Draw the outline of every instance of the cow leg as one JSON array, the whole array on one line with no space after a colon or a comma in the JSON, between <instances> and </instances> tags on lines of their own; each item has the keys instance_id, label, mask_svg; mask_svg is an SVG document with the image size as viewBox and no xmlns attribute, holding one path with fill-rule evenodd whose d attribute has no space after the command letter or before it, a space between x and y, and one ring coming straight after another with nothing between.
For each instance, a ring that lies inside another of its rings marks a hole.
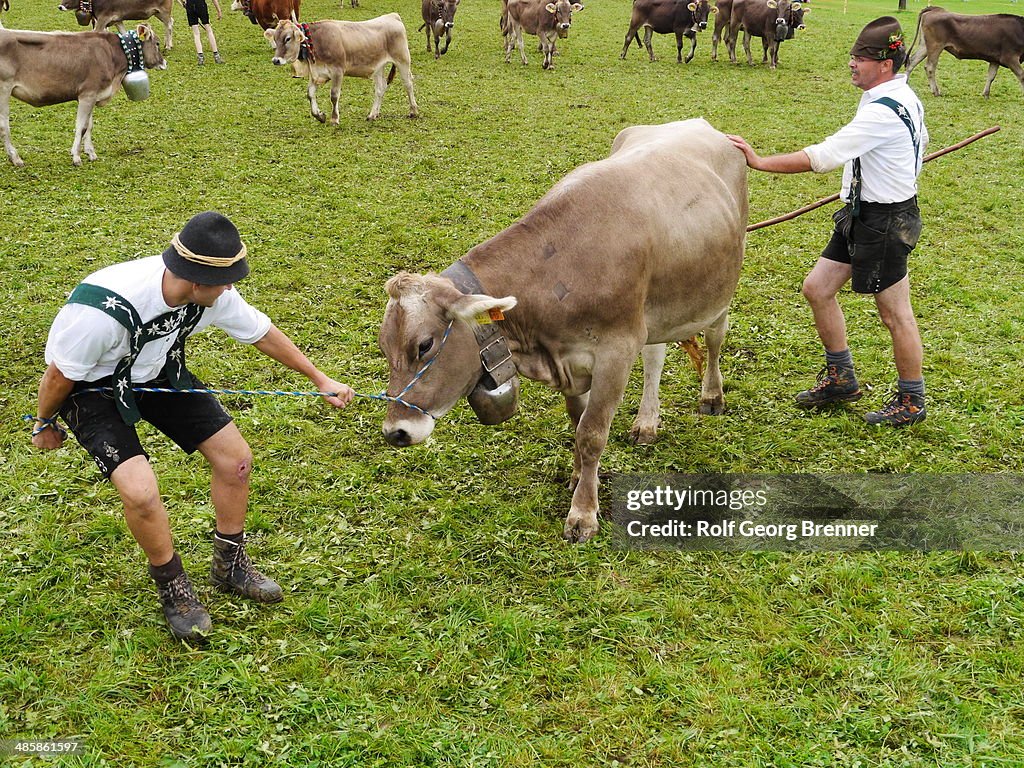
<instances>
[{"instance_id":1,"label":"cow leg","mask_svg":"<svg viewBox=\"0 0 1024 768\"><path fill-rule=\"evenodd\" d=\"M76 118L75 136L71 150L72 159L75 166L80 166L82 162L80 150L84 139L87 137L93 109L95 104L95 100L81 99L78 103ZM96 156L94 152L89 156L89 160L94 160Z\"/></svg>"},{"instance_id":2,"label":"cow leg","mask_svg":"<svg viewBox=\"0 0 1024 768\"><path fill-rule=\"evenodd\" d=\"M10 108L10 98L13 88L13 82L4 87L0 88L0 138L2 138L6 152L10 161L14 166L19 167L23 166L24 162L20 157L12 142L10 132L9 114Z\"/></svg>"},{"instance_id":3,"label":"cow leg","mask_svg":"<svg viewBox=\"0 0 1024 768\"><path fill-rule=\"evenodd\" d=\"M597 362L592 373L592 386L588 403L576 431L576 452L579 458L579 477L564 526L563 537L570 541L583 543L593 537L598 532L598 478L599 460L607 441L612 419L625 390L631 366L639 351L632 343L616 349L614 344L609 348L608 355Z\"/></svg>"},{"instance_id":4,"label":"cow leg","mask_svg":"<svg viewBox=\"0 0 1024 768\"><path fill-rule=\"evenodd\" d=\"M778 53L779 43L778 42L765 46L765 53L769 62L770 69L774 70L777 68L778 60Z\"/></svg>"},{"instance_id":5,"label":"cow leg","mask_svg":"<svg viewBox=\"0 0 1024 768\"><path fill-rule=\"evenodd\" d=\"M694 57L696 48L697 38L696 34L694 34L689 36L691 44L691 48L689 53L684 60L685 63L689 63Z\"/></svg>"},{"instance_id":6,"label":"cow leg","mask_svg":"<svg viewBox=\"0 0 1024 768\"><path fill-rule=\"evenodd\" d=\"M988 98L990 94L990 89L999 69L999 64L990 62L987 74L985 86L983 90L983 97Z\"/></svg>"},{"instance_id":7,"label":"cow leg","mask_svg":"<svg viewBox=\"0 0 1024 768\"><path fill-rule=\"evenodd\" d=\"M84 137L83 148L89 160L94 161L98 158L94 148L92 140L93 118L93 113L91 110L90 112Z\"/></svg>"},{"instance_id":8,"label":"cow leg","mask_svg":"<svg viewBox=\"0 0 1024 768\"><path fill-rule=\"evenodd\" d=\"M407 94L407 98L409 103L409 110L408 117L413 118L418 117L418 105L415 98L414 91L413 77L411 71L411 62L394 62L397 68Z\"/></svg>"},{"instance_id":9,"label":"cow leg","mask_svg":"<svg viewBox=\"0 0 1024 768\"><path fill-rule=\"evenodd\" d=\"M624 41L624 45L619 58L623 60L626 59L628 50L631 43L635 37L638 37L637 34L638 27L635 27L631 24Z\"/></svg>"},{"instance_id":10,"label":"cow leg","mask_svg":"<svg viewBox=\"0 0 1024 768\"><path fill-rule=\"evenodd\" d=\"M575 396L566 395L565 398L567 411L573 427L574 435L579 426L580 421L589 401L590 392L586 392L581 395ZM574 438L573 451L573 469L569 486L570 490L575 490L580 476L580 459Z\"/></svg>"},{"instance_id":11,"label":"cow leg","mask_svg":"<svg viewBox=\"0 0 1024 768\"><path fill-rule=\"evenodd\" d=\"M168 13L165 19L162 15L160 18L165 27L165 37L166 41L164 46L166 51L170 51L173 46L173 26L174 22L172 14Z\"/></svg>"},{"instance_id":12,"label":"cow leg","mask_svg":"<svg viewBox=\"0 0 1024 768\"><path fill-rule=\"evenodd\" d=\"M683 37L682 33L677 33L675 34L677 46L677 63L682 63L682 57Z\"/></svg>"},{"instance_id":13,"label":"cow leg","mask_svg":"<svg viewBox=\"0 0 1024 768\"><path fill-rule=\"evenodd\" d=\"M310 103L311 115L317 120L322 123L326 122L326 117L320 109L316 99L316 94L318 86L315 80L310 79L307 88L307 97ZM337 86L340 88L342 76L339 74L337 78Z\"/></svg>"},{"instance_id":14,"label":"cow leg","mask_svg":"<svg viewBox=\"0 0 1024 768\"><path fill-rule=\"evenodd\" d=\"M941 48L934 56L929 53L926 61L925 66L930 88L934 96L941 96L936 77L936 70L938 58L941 54Z\"/></svg>"},{"instance_id":15,"label":"cow leg","mask_svg":"<svg viewBox=\"0 0 1024 768\"><path fill-rule=\"evenodd\" d=\"M330 125L335 126L339 124L340 118L339 103L342 84L343 76L339 75L338 77L333 78L331 82L330 95L332 106L332 111L330 119Z\"/></svg>"},{"instance_id":16,"label":"cow leg","mask_svg":"<svg viewBox=\"0 0 1024 768\"><path fill-rule=\"evenodd\" d=\"M750 45L751 37L750 33L744 30L743 46L745 53L747 59L748 65L753 65L753 63Z\"/></svg>"},{"instance_id":17,"label":"cow leg","mask_svg":"<svg viewBox=\"0 0 1024 768\"><path fill-rule=\"evenodd\" d=\"M451 33L450 29L446 28L445 35L445 40L443 48L440 50L440 54L442 55L446 54L451 42Z\"/></svg>"},{"instance_id":18,"label":"cow leg","mask_svg":"<svg viewBox=\"0 0 1024 768\"><path fill-rule=\"evenodd\" d=\"M1006 65L1017 77L1024 93L1024 68L1022 68L1021 63L1016 60L1011 56L1007 65Z\"/></svg>"},{"instance_id":19,"label":"cow leg","mask_svg":"<svg viewBox=\"0 0 1024 768\"><path fill-rule=\"evenodd\" d=\"M527 65L527 58L525 54L525 45L523 37L523 30L521 26L517 25L515 33L517 46L521 57L521 62L523 65Z\"/></svg>"},{"instance_id":20,"label":"cow leg","mask_svg":"<svg viewBox=\"0 0 1024 768\"><path fill-rule=\"evenodd\" d=\"M657 60L653 51L652 43L653 33L653 28L648 26L649 27L645 27L644 41L644 45L649 55L649 59L652 63Z\"/></svg>"},{"instance_id":21,"label":"cow leg","mask_svg":"<svg viewBox=\"0 0 1024 768\"><path fill-rule=\"evenodd\" d=\"M666 356L667 344L645 345L642 352L644 378L643 393L637 416L630 431L630 441L640 444L649 444L655 442L660 421L660 401L659 397L660 383Z\"/></svg>"},{"instance_id":22,"label":"cow leg","mask_svg":"<svg viewBox=\"0 0 1024 768\"><path fill-rule=\"evenodd\" d=\"M428 54L432 52L431 41L433 32L432 27L429 23L425 28L426 34L426 51Z\"/></svg>"},{"instance_id":23,"label":"cow leg","mask_svg":"<svg viewBox=\"0 0 1024 768\"><path fill-rule=\"evenodd\" d=\"M707 366L702 383L700 413L706 415L717 415L723 413L725 409L723 382L720 367L720 353L728 328L728 308L704 331L707 350Z\"/></svg>"},{"instance_id":24,"label":"cow leg","mask_svg":"<svg viewBox=\"0 0 1024 768\"><path fill-rule=\"evenodd\" d=\"M737 27L730 27L727 39L727 46L731 63L734 64L738 63L736 53L736 44L738 40L739 31Z\"/></svg>"}]
</instances>

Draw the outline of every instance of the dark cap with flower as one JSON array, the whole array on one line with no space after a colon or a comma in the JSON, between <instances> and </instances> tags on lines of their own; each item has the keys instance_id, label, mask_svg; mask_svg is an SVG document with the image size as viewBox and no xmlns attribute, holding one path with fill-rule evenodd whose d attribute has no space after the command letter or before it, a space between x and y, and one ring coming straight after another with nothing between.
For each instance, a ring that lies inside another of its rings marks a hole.
<instances>
[{"instance_id":1,"label":"dark cap with flower","mask_svg":"<svg viewBox=\"0 0 1024 768\"><path fill-rule=\"evenodd\" d=\"M894 59L901 60L905 53L905 47L902 30L897 19L890 16L885 16L868 23L859 34L850 51L850 55L876 59Z\"/></svg>"}]
</instances>

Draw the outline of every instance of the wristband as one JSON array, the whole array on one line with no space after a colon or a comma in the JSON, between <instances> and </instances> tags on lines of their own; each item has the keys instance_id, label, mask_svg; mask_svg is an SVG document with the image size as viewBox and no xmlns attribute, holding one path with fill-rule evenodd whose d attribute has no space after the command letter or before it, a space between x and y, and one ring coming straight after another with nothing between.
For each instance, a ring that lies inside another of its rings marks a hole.
<instances>
[{"instance_id":1,"label":"wristband","mask_svg":"<svg viewBox=\"0 0 1024 768\"><path fill-rule=\"evenodd\" d=\"M38 425L32 431L32 437L37 436L50 427L63 437L66 437L66 432L57 422L56 417L49 418L33 417L33 421Z\"/></svg>"}]
</instances>

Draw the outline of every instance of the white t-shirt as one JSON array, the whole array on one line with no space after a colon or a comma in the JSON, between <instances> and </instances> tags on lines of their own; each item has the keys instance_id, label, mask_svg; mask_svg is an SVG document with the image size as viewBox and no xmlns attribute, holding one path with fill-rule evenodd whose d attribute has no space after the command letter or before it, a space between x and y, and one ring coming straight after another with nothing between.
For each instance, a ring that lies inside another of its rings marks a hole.
<instances>
[{"instance_id":1,"label":"white t-shirt","mask_svg":"<svg viewBox=\"0 0 1024 768\"><path fill-rule=\"evenodd\" d=\"M893 79L863 92L854 120L820 143L803 149L811 161L812 170L821 173L831 171L845 164L840 197L849 203L853 159L860 156L862 181L861 200L882 203L903 202L917 193L917 180L928 139L923 105L908 84L906 75L898 74ZM905 108L918 136L919 147L916 156L908 128L890 107L872 102L882 97L890 97Z\"/></svg>"},{"instance_id":2,"label":"white t-shirt","mask_svg":"<svg viewBox=\"0 0 1024 768\"><path fill-rule=\"evenodd\" d=\"M45 362L55 364L64 376L74 381L94 381L112 374L117 363L129 353L129 335L127 329L103 311L83 304L66 304L58 313L51 326L45 350ZM137 311L143 323L175 310L164 302L161 284L165 268L161 255L108 266L88 276L83 282L110 289L126 299ZM206 308L194 332L210 326L220 328L239 343L252 344L262 339L271 328L270 318L250 305L233 289L222 294L211 307ZM144 345L132 368L132 379L136 384L156 379L166 363L167 355L177 336L171 333Z\"/></svg>"}]
</instances>

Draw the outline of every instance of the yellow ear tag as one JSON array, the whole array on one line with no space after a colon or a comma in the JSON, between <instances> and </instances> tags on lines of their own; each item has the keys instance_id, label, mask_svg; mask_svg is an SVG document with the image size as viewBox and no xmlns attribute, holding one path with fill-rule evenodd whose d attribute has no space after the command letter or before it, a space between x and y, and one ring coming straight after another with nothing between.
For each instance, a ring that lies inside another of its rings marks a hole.
<instances>
[{"instance_id":1,"label":"yellow ear tag","mask_svg":"<svg viewBox=\"0 0 1024 768\"><path fill-rule=\"evenodd\" d=\"M492 308L486 313L482 313L476 316L476 321L478 324L485 325L495 321L500 321L505 319L502 311L498 308Z\"/></svg>"}]
</instances>

